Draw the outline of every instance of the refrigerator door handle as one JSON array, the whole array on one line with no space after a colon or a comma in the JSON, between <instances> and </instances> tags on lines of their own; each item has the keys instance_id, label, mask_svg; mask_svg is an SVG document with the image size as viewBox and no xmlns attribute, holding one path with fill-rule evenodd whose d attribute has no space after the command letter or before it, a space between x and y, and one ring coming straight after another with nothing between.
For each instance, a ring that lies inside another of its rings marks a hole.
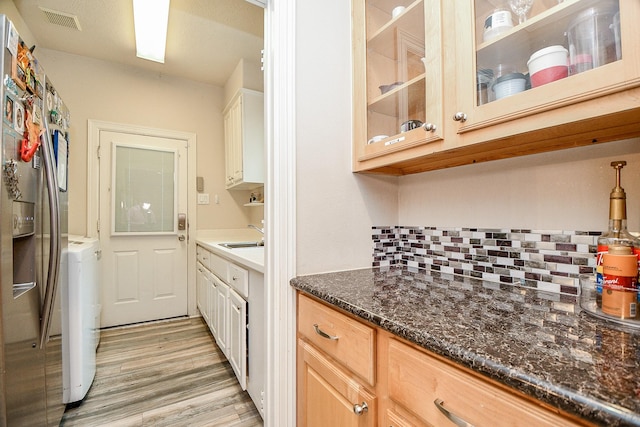
<instances>
[{"instance_id":1,"label":"refrigerator door handle","mask_svg":"<svg viewBox=\"0 0 640 427\"><path fill-rule=\"evenodd\" d=\"M49 201L50 225L50 252L44 301L41 316L40 341L40 349L44 348L49 339L53 309L58 283L61 255L60 215L59 210L59 198L57 177L50 132L47 117L43 113L45 128L45 137L42 145L43 149L44 167L45 177L47 184L47 192Z\"/></svg>"}]
</instances>

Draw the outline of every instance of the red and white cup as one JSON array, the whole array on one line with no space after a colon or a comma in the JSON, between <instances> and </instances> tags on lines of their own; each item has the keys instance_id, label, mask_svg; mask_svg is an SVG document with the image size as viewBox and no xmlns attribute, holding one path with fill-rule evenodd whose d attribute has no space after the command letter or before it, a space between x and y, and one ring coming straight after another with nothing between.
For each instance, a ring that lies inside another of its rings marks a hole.
<instances>
[{"instance_id":1,"label":"red and white cup","mask_svg":"<svg viewBox=\"0 0 640 427\"><path fill-rule=\"evenodd\" d=\"M554 45L542 49L533 53L527 63L532 87L536 87L564 78L568 76L568 50L562 46L558 45Z\"/></svg>"}]
</instances>

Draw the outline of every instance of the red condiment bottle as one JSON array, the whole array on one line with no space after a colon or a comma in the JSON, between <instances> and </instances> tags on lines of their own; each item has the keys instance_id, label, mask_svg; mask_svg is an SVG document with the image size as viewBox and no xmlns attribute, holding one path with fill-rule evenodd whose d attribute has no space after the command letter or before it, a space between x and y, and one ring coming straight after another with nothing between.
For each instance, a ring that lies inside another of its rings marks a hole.
<instances>
[{"instance_id":1,"label":"red condiment bottle","mask_svg":"<svg viewBox=\"0 0 640 427\"><path fill-rule=\"evenodd\" d=\"M608 230L599 237L597 241L596 268L596 298L597 306L601 308L602 304L603 271L602 266L603 255L608 252L609 245L619 245L631 247L636 256L640 255L640 244L635 237L628 232L627 227L626 200L626 194L624 190L621 186L621 169L626 165L626 161L615 161L610 164L616 170L616 184L610 194L609 221Z\"/></svg>"}]
</instances>

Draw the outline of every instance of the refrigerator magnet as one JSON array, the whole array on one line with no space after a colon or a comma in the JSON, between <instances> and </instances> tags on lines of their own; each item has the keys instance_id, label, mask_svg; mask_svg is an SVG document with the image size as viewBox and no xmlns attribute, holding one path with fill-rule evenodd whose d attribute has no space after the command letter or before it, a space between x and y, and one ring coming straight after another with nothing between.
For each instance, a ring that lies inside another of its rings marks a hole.
<instances>
[{"instance_id":1,"label":"refrigerator magnet","mask_svg":"<svg viewBox=\"0 0 640 427\"><path fill-rule=\"evenodd\" d=\"M18 64L17 58L14 55L11 60L12 60L11 67L11 75L12 79L20 89L25 90L26 86L25 79L26 81L26 76L24 71Z\"/></svg>"},{"instance_id":2,"label":"refrigerator magnet","mask_svg":"<svg viewBox=\"0 0 640 427\"><path fill-rule=\"evenodd\" d=\"M24 109L23 105L19 102L14 102L13 106L14 112L14 118L13 123L15 131L21 134L25 133L24 132Z\"/></svg>"},{"instance_id":3,"label":"refrigerator magnet","mask_svg":"<svg viewBox=\"0 0 640 427\"><path fill-rule=\"evenodd\" d=\"M42 84L40 80L36 77L36 95L40 98L42 99L44 95L44 89Z\"/></svg>"},{"instance_id":4,"label":"refrigerator magnet","mask_svg":"<svg viewBox=\"0 0 640 427\"><path fill-rule=\"evenodd\" d=\"M53 97L52 93L48 90L46 92L46 104L47 110L48 112L52 110L53 110Z\"/></svg>"},{"instance_id":5,"label":"refrigerator magnet","mask_svg":"<svg viewBox=\"0 0 640 427\"><path fill-rule=\"evenodd\" d=\"M3 117L5 122L11 125L13 125L14 117L14 101L8 96L6 96L4 106L5 104L5 108Z\"/></svg>"},{"instance_id":6,"label":"refrigerator magnet","mask_svg":"<svg viewBox=\"0 0 640 427\"><path fill-rule=\"evenodd\" d=\"M9 25L7 37L7 48L10 52L13 57L17 57L18 49L19 35L16 29L11 21L9 21Z\"/></svg>"},{"instance_id":7,"label":"refrigerator magnet","mask_svg":"<svg viewBox=\"0 0 640 427\"><path fill-rule=\"evenodd\" d=\"M41 110L37 104L38 103L34 103L33 106L32 111L32 115L31 115L33 123L34 123L41 126L42 124L42 115Z\"/></svg>"}]
</instances>

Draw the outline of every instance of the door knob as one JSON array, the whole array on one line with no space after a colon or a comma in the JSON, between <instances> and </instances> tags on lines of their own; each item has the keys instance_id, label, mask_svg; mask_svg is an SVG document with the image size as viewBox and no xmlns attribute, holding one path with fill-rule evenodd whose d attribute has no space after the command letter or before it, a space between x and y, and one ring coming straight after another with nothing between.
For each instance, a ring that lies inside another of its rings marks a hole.
<instances>
[{"instance_id":1,"label":"door knob","mask_svg":"<svg viewBox=\"0 0 640 427\"><path fill-rule=\"evenodd\" d=\"M185 241L185 236L183 235L179 235L178 238L178 240L182 242L183 241Z\"/></svg>"}]
</instances>

